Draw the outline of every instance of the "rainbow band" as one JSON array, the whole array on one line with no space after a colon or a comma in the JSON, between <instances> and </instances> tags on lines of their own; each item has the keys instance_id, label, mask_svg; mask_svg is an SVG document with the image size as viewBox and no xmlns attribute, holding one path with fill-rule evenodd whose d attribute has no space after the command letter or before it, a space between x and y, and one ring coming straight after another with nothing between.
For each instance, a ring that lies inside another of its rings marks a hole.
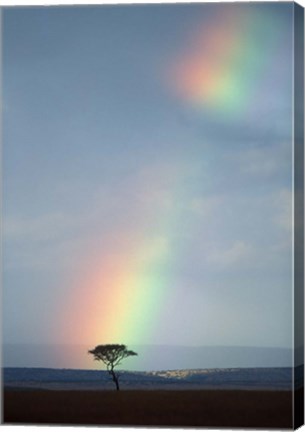
<instances>
[{"instance_id":1,"label":"rainbow band","mask_svg":"<svg viewBox=\"0 0 305 432\"><path fill-rule=\"evenodd\" d=\"M186 52L176 60L171 68L171 80L174 84L175 92L183 99L195 107L220 115L239 115L249 110L255 99L257 92L261 91L264 84L265 75L271 67L280 39L280 25L276 29L264 13L264 9L259 11L248 6L244 9L236 8L234 12L222 14L217 18L213 19L211 25L204 25L196 35L191 46L187 48Z\"/></svg>"},{"instance_id":2,"label":"rainbow band","mask_svg":"<svg viewBox=\"0 0 305 432\"><path fill-rule=\"evenodd\" d=\"M170 270L171 264L177 265L178 257L186 253L180 246L169 254L168 250L178 230L190 228L184 226L183 213L179 207L179 201L186 202L181 191L188 195L187 185L190 173L184 169L171 174L166 167L161 175L158 168L142 190L144 195L161 190L168 191L174 203L172 206L160 205L151 205L146 211L146 204L138 205L137 228L120 228L119 233L112 232L110 239L101 239L101 248L93 253L89 260L83 263L79 273L84 275L81 280L71 282L71 292L68 304L70 312L64 309L62 315L66 337L72 343L88 343L88 349L92 349L95 345L109 343L123 343L131 346L157 340L159 317L165 313L170 300L168 297L172 291L173 280ZM225 13L212 20L210 25L205 24L195 36L193 44L175 61L170 70L170 84L174 86L174 91L184 101L210 115L216 115L221 118L239 118L258 104L254 102L264 90L266 79L277 66L275 62L277 47L281 42L279 35L281 26L275 27L264 14L264 8L259 10L248 5L223 10L234 10L234 14ZM130 190L138 189L139 184L131 184ZM92 366L92 359L87 356L88 367ZM191 167L194 171L194 159ZM116 235L119 241L112 237Z\"/></svg>"},{"instance_id":3,"label":"rainbow band","mask_svg":"<svg viewBox=\"0 0 305 432\"><path fill-rule=\"evenodd\" d=\"M95 251L90 258L82 261L79 273L82 275L81 280L70 281L69 310L64 309L60 315L65 324L60 327L65 329L66 339L73 343L86 343L90 349L99 344L116 343L123 343L131 347L140 344L148 340L158 340L158 325L159 319L166 311L170 291L168 287L171 282L170 263L173 258L169 251L170 244L179 223L176 206L167 205L161 200L159 204L151 203L146 207L145 203L139 207L140 212L136 216L138 224L138 231L131 231L127 226L116 233L110 232L110 239L104 239L99 250ZM173 173L169 173L167 167L160 170L156 167L153 191L150 178L148 184L138 185L133 185L132 189L143 189L143 196L149 195L149 190L154 195L158 190L162 190L164 184L172 193L173 200L179 202L182 198L179 185L190 174L182 169L178 169ZM91 360L84 351L84 359L89 367L95 367Z\"/></svg>"}]
</instances>

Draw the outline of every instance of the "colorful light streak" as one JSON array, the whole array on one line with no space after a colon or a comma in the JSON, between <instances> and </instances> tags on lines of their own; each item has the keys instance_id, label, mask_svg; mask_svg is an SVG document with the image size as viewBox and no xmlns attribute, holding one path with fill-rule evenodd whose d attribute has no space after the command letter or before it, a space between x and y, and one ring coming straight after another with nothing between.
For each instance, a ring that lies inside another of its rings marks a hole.
<instances>
[{"instance_id":1,"label":"colorful light streak","mask_svg":"<svg viewBox=\"0 0 305 432\"><path fill-rule=\"evenodd\" d=\"M280 41L280 26L273 25L270 17L262 12L248 6L244 8L227 9L227 11L217 15L208 24L204 24L196 31L189 46L179 54L170 68L170 84L178 96L192 106L208 113L230 118L242 116L256 105L257 95L263 92L266 77L276 71L275 64L277 60L277 51Z\"/></svg>"}]
</instances>

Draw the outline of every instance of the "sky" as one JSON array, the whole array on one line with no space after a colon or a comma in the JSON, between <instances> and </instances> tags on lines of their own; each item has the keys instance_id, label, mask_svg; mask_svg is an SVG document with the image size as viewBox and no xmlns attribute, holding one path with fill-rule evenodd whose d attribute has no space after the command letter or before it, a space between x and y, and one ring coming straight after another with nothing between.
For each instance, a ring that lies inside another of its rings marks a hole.
<instances>
[{"instance_id":1,"label":"sky","mask_svg":"<svg viewBox=\"0 0 305 432\"><path fill-rule=\"evenodd\" d=\"M104 343L124 343L128 345L205 346L292 347L292 15L293 3L205 4L115 6L4 8L3 16L3 342L14 344L82 344L90 347Z\"/></svg>"}]
</instances>

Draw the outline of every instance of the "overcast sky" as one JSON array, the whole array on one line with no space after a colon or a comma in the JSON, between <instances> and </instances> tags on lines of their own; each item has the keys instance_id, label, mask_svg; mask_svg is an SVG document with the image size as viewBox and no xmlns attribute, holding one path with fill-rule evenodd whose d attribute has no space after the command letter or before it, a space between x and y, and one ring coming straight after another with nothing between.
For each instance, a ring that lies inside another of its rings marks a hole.
<instances>
[{"instance_id":1,"label":"overcast sky","mask_svg":"<svg viewBox=\"0 0 305 432\"><path fill-rule=\"evenodd\" d=\"M292 3L164 5L115 7L7 8L3 14L3 63L4 275L4 342L23 343L72 343L93 344L110 342L204 346L209 345L291 347L292 325L291 175L292 159Z\"/></svg>"}]
</instances>

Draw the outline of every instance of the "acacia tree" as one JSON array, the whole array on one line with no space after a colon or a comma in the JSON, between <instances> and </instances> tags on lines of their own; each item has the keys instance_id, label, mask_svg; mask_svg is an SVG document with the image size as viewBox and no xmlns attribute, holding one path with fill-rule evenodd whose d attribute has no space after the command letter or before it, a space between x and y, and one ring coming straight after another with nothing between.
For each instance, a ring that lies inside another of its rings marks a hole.
<instances>
[{"instance_id":1,"label":"acacia tree","mask_svg":"<svg viewBox=\"0 0 305 432\"><path fill-rule=\"evenodd\" d=\"M122 344L108 344L104 345L97 345L94 349L87 351L94 356L94 360L101 361L105 364L108 372L111 375L112 379L116 386L116 389L119 390L119 376L115 369L121 362L124 358L139 355L133 351L128 350L126 346Z\"/></svg>"}]
</instances>

